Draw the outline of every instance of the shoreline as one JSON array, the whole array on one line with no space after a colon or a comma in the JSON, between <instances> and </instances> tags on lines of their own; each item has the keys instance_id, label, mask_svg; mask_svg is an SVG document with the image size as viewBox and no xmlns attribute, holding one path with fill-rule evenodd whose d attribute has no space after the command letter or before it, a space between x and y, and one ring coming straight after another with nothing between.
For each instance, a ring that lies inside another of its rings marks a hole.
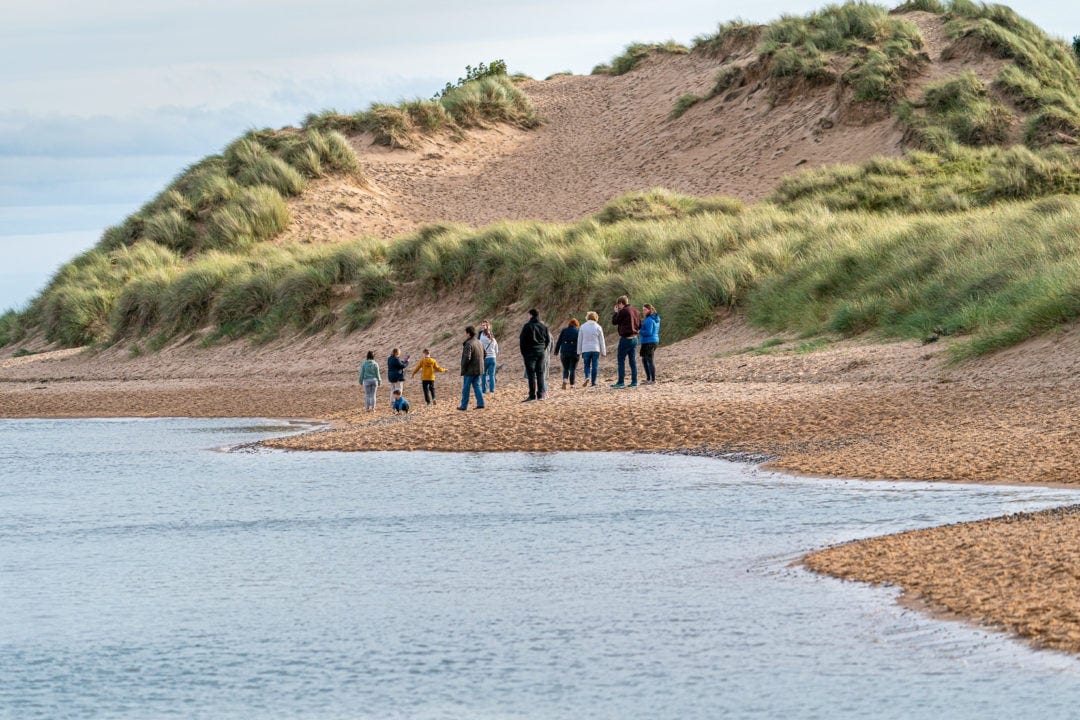
<instances>
[{"instance_id":1,"label":"shoreline","mask_svg":"<svg viewBox=\"0 0 1080 720\"><path fill-rule=\"evenodd\" d=\"M508 356L500 370L498 390L483 411L457 412L461 381L452 372L438 378L439 405L424 407L417 380L405 383L414 411L406 418L389 414L387 389L381 389L377 413L365 414L353 367L368 347L428 347L451 370L461 346L453 337L431 342L450 322L463 326L473 311L462 306L457 317L407 322L392 317L348 338L308 338L255 348L243 342L208 348L183 345L133 359L119 347L85 353L63 351L0 361L0 417L220 417L318 421L319 429L256 442L259 448L348 451L419 450L470 452L618 451L710 456L752 462L767 471L818 478L1080 488L1080 463L1072 450L1080 438L1080 329L1036 339L990 357L955 366L948 364L947 341L928 347L915 342L838 341L810 353L757 351L768 336L731 316L686 341L664 346L657 355L659 384L632 389L584 388L563 391L552 372L550 400L525 404L520 360ZM842 578L899 585L910 595L976 624L1005 628L1040 645L1080 651L1080 575L1017 575L1045 545L1080 564L1080 530L1045 512L1020 525L995 518L976 522L977 531L948 526L860 541L807 554L801 561L809 569ZM963 536L965 565L943 571L942 548L954 547ZM987 606L979 593L1002 582L999 602ZM601 361L600 382L613 382L614 357ZM882 558L901 545L900 562L883 564ZM1047 621L1046 614L1056 609L1074 616ZM399 342L402 327L413 327L413 340Z\"/></svg>"}]
</instances>

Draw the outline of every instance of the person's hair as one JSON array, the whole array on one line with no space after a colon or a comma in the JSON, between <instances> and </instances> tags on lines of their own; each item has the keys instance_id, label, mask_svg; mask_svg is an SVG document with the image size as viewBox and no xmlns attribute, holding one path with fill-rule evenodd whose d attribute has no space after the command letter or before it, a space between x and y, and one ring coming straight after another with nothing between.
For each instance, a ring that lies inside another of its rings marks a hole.
<instances>
[{"instance_id":1,"label":"person's hair","mask_svg":"<svg viewBox=\"0 0 1080 720\"><path fill-rule=\"evenodd\" d=\"M399 355L399 348L393 348L391 353L394 357L395 356Z\"/></svg>"},{"instance_id":2,"label":"person's hair","mask_svg":"<svg viewBox=\"0 0 1080 720\"><path fill-rule=\"evenodd\" d=\"M654 312L656 308L651 304L647 303L642 306L644 309L648 309L649 311Z\"/></svg>"},{"instance_id":3,"label":"person's hair","mask_svg":"<svg viewBox=\"0 0 1080 720\"><path fill-rule=\"evenodd\" d=\"M535 319L539 317L539 310L535 308L528 309L528 313L531 317Z\"/></svg>"},{"instance_id":4,"label":"person's hair","mask_svg":"<svg viewBox=\"0 0 1080 720\"><path fill-rule=\"evenodd\" d=\"M597 313L593 311L588 311L586 314L587 321L598 321L599 317Z\"/></svg>"},{"instance_id":5,"label":"person's hair","mask_svg":"<svg viewBox=\"0 0 1080 720\"><path fill-rule=\"evenodd\" d=\"M366 357L369 360L373 360L375 356L375 355L374 351L368 351Z\"/></svg>"},{"instance_id":6,"label":"person's hair","mask_svg":"<svg viewBox=\"0 0 1080 720\"><path fill-rule=\"evenodd\" d=\"M400 396L402 394L401 390L393 390L392 395L396 395Z\"/></svg>"},{"instance_id":7,"label":"person's hair","mask_svg":"<svg viewBox=\"0 0 1080 720\"><path fill-rule=\"evenodd\" d=\"M579 327L580 323L579 322L576 318L570 318L569 322L568 323L568 327Z\"/></svg>"},{"instance_id":8,"label":"person's hair","mask_svg":"<svg viewBox=\"0 0 1080 720\"><path fill-rule=\"evenodd\" d=\"M474 327L470 325L465 328L465 333L470 337L475 337L476 332Z\"/></svg>"},{"instance_id":9,"label":"person's hair","mask_svg":"<svg viewBox=\"0 0 1080 720\"><path fill-rule=\"evenodd\" d=\"M629 297L626 295L620 295L616 302L621 304L628 305L629 303Z\"/></svg>"},{"instance_id":10,"label":"person's hair","mask_svg":"<svg viewBox=\"0 0 1080 720\"><path fill-rule=\"evenodd\" d=\"M425 354L429 354L430 352L430 350L428 348L424 348L422 352Z\"/></svg>"}]
</instances>

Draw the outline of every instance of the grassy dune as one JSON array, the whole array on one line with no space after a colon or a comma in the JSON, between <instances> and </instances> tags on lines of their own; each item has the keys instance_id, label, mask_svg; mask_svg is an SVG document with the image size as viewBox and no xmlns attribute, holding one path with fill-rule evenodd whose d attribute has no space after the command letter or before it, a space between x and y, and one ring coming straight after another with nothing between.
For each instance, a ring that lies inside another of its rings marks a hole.
<instances>
[{"instance_id":1,"label":"grassy dune","mask_svg":"<svg viewBox=\"0 0 1080 720\"><path fill-rule=\"evenodd\" d=\"M310 179L344 172L362 179L362 170L342 133L368 133L388 145L407 146L423 135L498 121L532 127L538 120L528 99L505 73L465 79L436 97L345 115L329 112L309 117L304 128L253 132L184 172L165 191L121 225L106 232L99 246L63 267L27 310L0 315L0 346L39 336L61 346L125 342L154 349L183 337L210 343L244 337L260 342L294 332L350 332L373 323L386 300L401 291L472 294L481 310L496 316L537 304L550 316L607 307L619 293L657 305L665 317L666 341L686 337L708 325L722 308L737 307L753 322L778 332L827 337L872 333L882 337L965 336L952 347L957 358L993 351L1076 319L1080 313L1080 155L1070 144L1077 132L1080 67L1072 51L1005 7L933 0L912 0L896 11L924 10L945 15L954 53L986 53L1009 60L990 87L970 73L929 85L916 101L899 99L904 78L920 64L921 37L913 23L868 3L848 3L762 28L734 22L696 40L693 51L723 58L734 47L755 47L770 78L815 82L824 71L858 102L889 103L908 126L917 149L902 157L807 171L783 179L769 200L751 208L729 198L692 198L661 190L625 195L577 224L503 222L480 229L437 224L393 241L362 239L326 246L266 244L290 222L285 198L302 192ZM624 73L650 53L688 51L669 45L633 45L604 72ZM722 62L714 93L741 82L747 69ZM1004 146L1021 120L1026 145ZM675 116L702 99L684 95Z\"/></svg>"},{"instance_id":2,"label":"grassy dune","mask_svg":"<svg viewBox=\"0 0 1080 720\"><path fill-rule=\"evenodd\" d=\"M479 229L456 226L433 226L390 242L364 240L328 246L259 247L255 252L209 252L190 262L151 240L103 253L69 266L36 312L50 340L68 345L144 337L151 348L200 329L203 343L242 336L267 340L284 331L351 331L371 323L381 306L404 282L432 293L470 291L486 314L538 304L551 316L606 307L619 293L656 304L665 315L666 339L686 337L710 324L719 308L740 307L752 321L770 329L804 335L878 333L885 337L916 338L945 334L971 336L954 347L959 357L1007 346L1076 318L1080 312L1080 197L1057 195L969 210L941 212L830 210L818 202L766 203L749 209L727 198L694 199L659 190L620 198L590 219L567 225L508 221Z\"/></svg>"}]
</instances>

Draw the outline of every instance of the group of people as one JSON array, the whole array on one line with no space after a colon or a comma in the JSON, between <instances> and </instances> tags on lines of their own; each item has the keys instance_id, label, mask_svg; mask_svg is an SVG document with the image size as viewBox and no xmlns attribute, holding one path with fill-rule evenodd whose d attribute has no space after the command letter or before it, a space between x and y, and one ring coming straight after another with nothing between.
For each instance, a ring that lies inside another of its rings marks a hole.
<instances>
[{"instance_id":1,"label":"group of people","mask_svg":"<svg viewBox=\"0 0 1080 720\"><path fill-rule=\"evenodd\" d=\"M588 311L584 325L572 317L555 338L535 308L528 311L528 318L519 335L519 346L529 390L524 403L548 398L547 380L550 357L559 356L562 368L562 390L575 387L579 361L584 361L582 387L597 386L599 358L607 354L605 335L596 312ZM625 295L616 300L611 320L619 335L617 353L618 379L610 388L617 389L638 387L638 354L645 373L644 385L656 383L655 351L659 343L660 316L651 304L644 304L640 313ZM466 326L461 359L462 395L458 410L468 410L471 395L475 398L474 409L484 409L486 395L495 394L499 345L493 333L490 320L484 320L478 328ZM410 356L395 348L387 360L387 379L392 385L391 407L395 413L409 413L410 403L403 397L403 387ZM413 378L419 371L426 405L436 405L435 375L446 371L425 347L422 358L412 371ZM364 387L366 411L373 412L377 407L376 392L382 381L381 372L372 350L360 368L360 384ZM630 383L626 383L627 365L630 371Z\"/></svg>"}]
</instances>

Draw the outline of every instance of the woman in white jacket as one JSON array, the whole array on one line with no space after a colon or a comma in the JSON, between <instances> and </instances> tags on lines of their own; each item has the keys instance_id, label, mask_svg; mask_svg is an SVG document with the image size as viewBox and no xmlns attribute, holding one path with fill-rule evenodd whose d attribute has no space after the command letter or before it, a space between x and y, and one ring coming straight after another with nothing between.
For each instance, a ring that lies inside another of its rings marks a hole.
<instances>
[{"instance_id":1,"label":"woman in white jacket","mask_svg":"<svg viewBox=\"0 0 1080 720\"><path fill-rule=\"evenodd\" d=\"M601 355L606 356L606 345L603 330L598 323L598 313L590 311L586 315L587 321L580 327L577 349L584 361L583 377L584 381L582 388L589 385L596 386L599 359Z\"/></svg>"}]
</instances>

